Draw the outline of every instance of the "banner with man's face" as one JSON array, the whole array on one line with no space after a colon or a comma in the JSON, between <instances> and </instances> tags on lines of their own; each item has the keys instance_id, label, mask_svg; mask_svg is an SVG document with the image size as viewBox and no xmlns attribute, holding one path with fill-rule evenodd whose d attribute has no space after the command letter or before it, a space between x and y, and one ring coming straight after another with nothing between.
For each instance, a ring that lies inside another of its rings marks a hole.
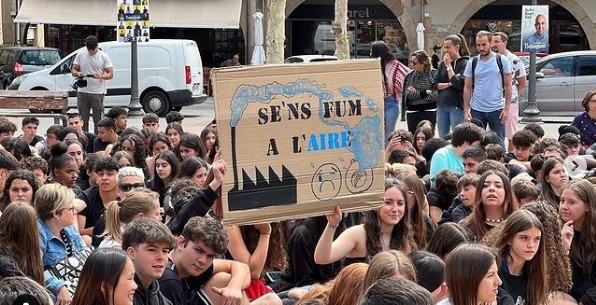
<instances>
[{"instance_id":1,"label":"banner with man's face","mask_svg":"<svg viewBox=\"0 0 596 305\"><path fill-rule=\"evenodd\" d=\"M525 4L522 8L522 31L521 35L522 39L521 47L521 51L528 52L543 52L548 53L549 47L549 29L548 25L549 17L548 18L549 9L548 5L526 6Z\"/></svg>"}]
</instances>

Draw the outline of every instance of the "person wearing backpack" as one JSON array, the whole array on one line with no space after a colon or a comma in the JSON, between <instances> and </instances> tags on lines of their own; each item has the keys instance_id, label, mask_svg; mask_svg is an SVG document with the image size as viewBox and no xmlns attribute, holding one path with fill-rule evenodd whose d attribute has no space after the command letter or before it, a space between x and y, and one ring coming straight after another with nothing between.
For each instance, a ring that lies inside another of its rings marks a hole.
<instances>
[{"instance_id":1,"label":"person wearing backpack","mask_svg":"<svg viewBox=\"0 0 596 305\"><path fill-rule=\"evenodd\" d=\"M505 124L509 115L512 93L512 71L509 62L506 57L497 53L491 51L491 47L492 33L485 31L479 31L476 35L476 44L479 55L468 61L464 74L465 78L464 93L464 116L465 120L477 119L487 126L499 136L501 146L504 147L505 129Z\"/></svg>"},{"instance_id":2,"label":"person wearing backpack","mask_svg":"<svg viewBox=\"0 0 596 305\"><path fill-rule=\"evenodd\" d=\"M381 62L382 79L382 83L384 95L384 130L385 144L387 145L388 141L387 137L394 131L400 112L400 101L397 99L401 98L405 76L410 72L410 69L398 61L392 53L387 45L382 41L376 41L371 43L370 58L380 58Z\"/></svg>"}]
</instances>

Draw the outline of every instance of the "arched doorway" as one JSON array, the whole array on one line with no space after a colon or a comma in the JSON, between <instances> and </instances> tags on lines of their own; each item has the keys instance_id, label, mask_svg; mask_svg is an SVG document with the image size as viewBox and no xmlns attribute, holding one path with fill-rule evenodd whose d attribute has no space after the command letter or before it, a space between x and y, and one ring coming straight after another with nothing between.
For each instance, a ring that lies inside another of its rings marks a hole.
<instances>
[{"instance_id":1,"label":"arched doorway","mask_svg":"<svg viewBox=\"0 0 596 305\"><path fill-rule=\"evenodd\" d=\"M352 44L351 55L356 58L369 57L369 43L376 40L383 40L389 44L398 58L406 61L410 50L409 45L415 45L415 31L409 31L415 27L410 18L403 17L404 13L401 1L387 0L350 0L348 10L348 36ZM334 37L331 31L334 15L334 1L306 0L288 0L286 7L286 19L287 55L318 54L333 54L335 47Z\"/></svg>"},{"instance_id":2,"label":"arched doorway","mask_svg":"<svg viewBox=\"0 0 596 305\"><path fill-rule=\"evenodd\" d=\"M510 35L508 48L513 51L520 51L521 13L521 6L532 4L529 0L520 1L502 0L476 0L471 2L454 21L451 28L451 32L461 32L466 38L472 52L475 50L474 41L474 34L480 30L502 31ZM590 49L590 45L594 45L596 37L593 25L583 9L573 0L552 0L540 2L544 5L549 5L549 30L550 44L549 53L554 53L566 51Z\"/></svg>"}]
</instances>

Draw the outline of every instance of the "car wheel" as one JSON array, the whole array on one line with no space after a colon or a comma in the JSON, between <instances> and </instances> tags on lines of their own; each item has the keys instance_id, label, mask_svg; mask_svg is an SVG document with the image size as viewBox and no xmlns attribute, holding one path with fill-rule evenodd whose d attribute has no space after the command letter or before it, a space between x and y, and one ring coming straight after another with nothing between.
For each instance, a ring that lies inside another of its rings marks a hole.
<instances>
[{"instance_id":1,"label":"car wheel","mask_svg":"<svg viewBox=\"0 0 596 305\"><path fill-rule=\"evenodd\" d=\"M53 110L39 109L30 109L28 110L32 113L51 113L52 111ZM39 91L43 90L47 91L47 89L38 87L34 87L36 88L32 88L31 90L39 90Z\"/></svg>"},{"instance_id":2,"label":"car wheel","mask_svg":"<svg viewBox=\"0 0 596 305\"><path fill-rule=\"evenodd\" d=\"M154 113L161 117L165 116L169 112L170 108L170 103L167 96L161 91L154 90L148 92L143 96L142 101L143 110L147 113Z\"/></svg>"},{"instance_id":3,"label":"car wheel","mask_svg":"<svg viewBox=\"0 0 596 305\"><path fill-rule=\"evenodd\" d=\"M179 112L182 108L181 106L176 106L178 107L171 107L171 111L175 111Z\"/></svg>"}]
</instances>

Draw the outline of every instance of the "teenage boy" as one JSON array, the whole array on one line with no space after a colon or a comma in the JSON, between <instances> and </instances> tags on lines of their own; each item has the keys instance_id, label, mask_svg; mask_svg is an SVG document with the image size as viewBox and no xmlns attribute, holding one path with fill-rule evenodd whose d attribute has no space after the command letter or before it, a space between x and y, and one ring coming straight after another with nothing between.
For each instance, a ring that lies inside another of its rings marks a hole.
<instances>
[{"instance_id":1,"label":"teenage boy","mask_svg":"<svg viewBox=\"0 0 596 305\"><path fill-rule=\"evenodd\" d=\"M142 119L143 127L149 129L155 133L159 133L159 118L156 114L152 113L148 113L144 115Z\"/></svg>"},{"instance_id":2,"label":"teenage boy","mask_svg":"<svg viewBox=\"0 0 596 305\"><path fill-rule=\"evenodd\" d=\"M135 270L135 275L134 279L138 287L133 296L133 305L168 305L173 304L161 293L158 279L162 277L168 262L168 254L175 245L175 238L164 224L148 218L141 218L127 225L122 234L122 247L127 253L129 257L133 262Z\"/></svg>"},{"instance_id":3,"label":"teenage boy","mask_svg":"<svg viewBox=\"0 0 596 305\"><path fill-rule=\"evenodd\" d=\"M115 121L109 118L105 118L100 120L97 124L98 133L98 137L94 140L93 145L93 152L104 152L109 145L114 144L118 141L118 137L116 123Z\"/></svg>"},{"instance_id":4,"label":"teenage boy","mask_svg":"<svg viewBox=\"0 0 596 305\"><path fill-rule=\"evenodd\" d=\"M439 221L439 225L447 222L453 222L457 223L471 214L475 201L476 191L476 187L480 178L479 174L472 173L461 176L457 183L458 195L454 199L448 210L444 211L441 220Z\"/></svg>"},{"instance_id":5,"label":"teenage boy","mask_svg":"<svg viewBox=\"0 0 596 305\"><path fill-rule=\"evenodd\" d=\"M12 171L19 169L19 163L17 159L9 152L5 150L0 148L0 189L4 189L5 183Z\"/></svg>"},{"instance_id":6,"label":"teenage boy","mask_svg":"<svg viewBox=\"0 0 596 305\"><path fill-rule=\"evenodd\" d=\"M462 154L464 169L465 174L473 173L477 173L479 164L483 161L487 159L487 152L483 148L478 145L474 145L467 148Z\"/></svg>"},{"instance_id":7,"label":"teenage boy","mask_svg":"<svg viewBox=\"0 0 596 305\"><path fill-rule=\"evenodd\" d=\"M79 134L80 135L85 135L87 138L87 147L86 149L87 153L93 153L93 144L97 136L93 133L88 132L84 132L83 129L84 122L80 113L71 113L69 114L68 115L68 126L71 127L75 128L75 129Z\"/></svg>"},{"instance_id":8,"label":"teenage boy","mask_svg":"<svg viewBox=\"0 0 596 305\"><path fill-rule=\"evenodd\" d=\"M119 136L127 127L127 114L128 110L126 108L117 106L112 108L107 112L106 117L107 117L115 121L117 129L116 131Z\"/></svg>"},{"instance_id":9,"label":"teenage boy","mask_svg":"<svg viewBox=\"0 0 596 305\"><path fill-rule=\"evenodd\" d=\"M29 145L34 147L38 152L42 152L45 147L44 138L38 135L37 134L39 123L39 119L32 117L26 117L22 119L22 131L23 133L20 137L26 141Z\"/></svg>"},{"instance_id":10,"label":"teenage boy","mask_svg":"<svg viewBox=\"0 0 596 305\"><path fill-rule=\"evenodd\" d=\"M441 171L446 169L457 174L464 174L464 168L462 154L470 145L479 144L483 137L483 130L478 126L468 122L464 122L453 129L451 145L446 146L437 150L431 159L430 168L430 174L431 184L434 185L434 181L437 174Z\"/></svg>"},{"instance_id":11,"label":"teenage boy","mask_svg":"<svg viewBox=\"0 0 596 305\"><path fill-rule=\"evenodd\" d=\"M0 116L0 142L5 138L14 136L15 131L16 132L17 128L16 124L15 124L7 119L6 117Z\"/></svg>"},{"instance_id":12,"label":"teenage boy","mask_svg":"<svg viewBox=\"0 0 596 305\"><path fill-rule=\"evenodd\" d=\"M215 259L216 256L222 255L227 251L228 237L221 223L213 218L196 216L191 218L184 227L182 234L176 238L176 244L174 250L170 253L166 270L159 280L161 292L175 305L203 305L220 304L243 305L250 303L243 291L250 285L250 270L246 264L231 260ZM281 304L281 300L274 294L270 293L254 301L250 304Z\"/></svg>"},{"instance_id":13,"label":"teenage boy","mask_svg":"<svg viewBox=\"0 0 596 305\"><path fill-rule=\"evenodd\" d=\"M518 165L524 167L524 169L529 170L530 168L530 162L532 158L531 153L532 147L537 140L537 138L531 131L522 129L518 131L513 135L512 139L513 149L514 147L513 153L508 153L505 159L509 159L509 163Z\"/></svg>"},{"instance_id":14,"label":"teenage boy","mask_svg":"<svg viewBox=\"0 0 596 305\"><path fill-rule=\"evenodd\" d=\"M78 198L86 203L85 208L77 214L77 218L79 226L79 231L81 235L87 235L96 239L96 235L100 235L104 232L105 226L101 227L95 225L110 203L117 198L117 174L120 166L117 162L111 158L101 158L96 164L93 171L95 172L97 186L92 187L84 191Z\"/></svg>"}]
</instances>

